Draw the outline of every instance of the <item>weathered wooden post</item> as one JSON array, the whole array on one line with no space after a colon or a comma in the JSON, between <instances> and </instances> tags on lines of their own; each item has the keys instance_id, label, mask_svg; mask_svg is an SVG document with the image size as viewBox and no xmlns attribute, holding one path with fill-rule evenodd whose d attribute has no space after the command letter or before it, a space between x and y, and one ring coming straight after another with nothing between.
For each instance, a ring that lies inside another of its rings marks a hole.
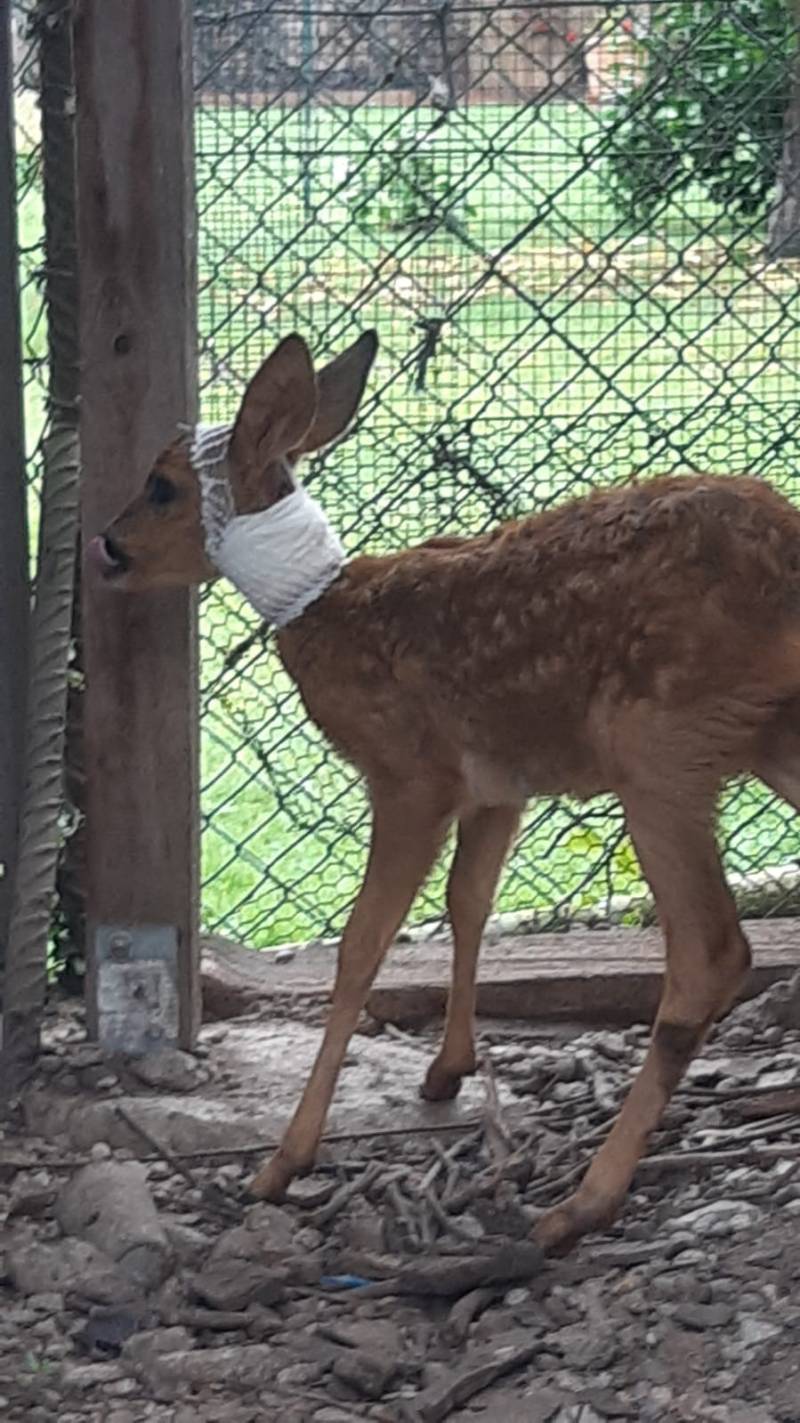
<instances>
[{"instance_id":1,"label":"weathered wooden post","mask_svg":"<svg viewBox=\"0 0 800 1423\"><path fill-rule=\"evenodd\" d=\"M192 160L191 22L189 0L84 0L77 12L75 39L78 139L79 263L81 294L81 434L84 468L83 531L92 537L138 489L155 455L195 409L195 233ZM84 579L83 597L86 703L88 991L89 1025L107 1045L141 1051L171 1040L191 1047L199 1020L199 978L197 958L198 794L196 661L196 599L181 591L125 598Z\"/></svg>"}]
</instances>

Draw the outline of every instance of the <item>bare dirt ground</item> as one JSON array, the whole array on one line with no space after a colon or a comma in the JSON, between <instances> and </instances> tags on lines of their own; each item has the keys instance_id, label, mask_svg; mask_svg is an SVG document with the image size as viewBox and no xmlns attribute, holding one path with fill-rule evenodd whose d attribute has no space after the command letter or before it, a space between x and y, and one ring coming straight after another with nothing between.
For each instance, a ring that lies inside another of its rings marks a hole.
<instances>
[{"instance_id":1,"label":"bare dirt ground","mask_svg":"<svg viewBox=\"0 0 800 1423\"><path fill-rule=\"evenodd\" d=\"M560 1259L543 1261L528 1236L537 1211L567 1191L607 1125L644 1050L646 1030L545 1032L528 1023L482 1022L483 1070L453 1107L432 1109L414 1101L434 1037L369 1025L355 1038L319 1166L282 1208L248 1203L244 1187L258 1152L285 1120L315 1044L319 1007L284 1022L253 1016L205 1029L197 1056L165 1052L138 1064L107 1060L85 1038L77 1010L62 1003L51 1015L40 1077L0 1139L0 1415L4 1420L190 1423L350 1423L363 1418L393 1423L590 1423L610 1419L785 1423L800 1419L800 981L775 987L730 1015L678 1094L617 1226Z\"/></svg>"}]
</instances>

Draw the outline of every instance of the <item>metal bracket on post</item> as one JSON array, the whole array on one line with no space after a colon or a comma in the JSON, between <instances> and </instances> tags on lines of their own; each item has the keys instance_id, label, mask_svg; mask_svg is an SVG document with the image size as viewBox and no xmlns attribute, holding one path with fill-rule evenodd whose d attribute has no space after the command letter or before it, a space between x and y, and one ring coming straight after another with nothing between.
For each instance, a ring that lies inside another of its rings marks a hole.
<instances>
[{"instance_id":1,"label":"metal bracket on post","mask_svg":"<svg viewBox=\"0 0 800 1423\"><path fill-rule=\"evenodd\" d=\"M178 933L175 925L157 924L99 925L95 931L95 959L97 982L97 1037L107 1052L141 1056L160 1046L176 1046L179 1035L178 989Z\"/></svg>"}]
</instances>

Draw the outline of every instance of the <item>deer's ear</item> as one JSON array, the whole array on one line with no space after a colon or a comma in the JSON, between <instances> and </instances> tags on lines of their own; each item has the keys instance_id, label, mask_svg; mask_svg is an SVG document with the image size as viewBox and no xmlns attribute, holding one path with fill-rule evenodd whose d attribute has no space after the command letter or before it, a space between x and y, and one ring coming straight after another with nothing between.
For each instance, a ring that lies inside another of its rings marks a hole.
<instances>
[{"instance_id":1,"label":"deer's ear","mask_svg":"<svg viewBox=\"0 0 800 1423\"><path fill-rule=\"evenodd\" d=\"M264 362L247 387L234 427L229 453L232 480L247 494L249 503L255 496L268 503L271 492L266 486L269 467L301 445L315 419L317 404L317 392L312 360L306 343L299 335L294 334L285 338Z\"/></svg>"},{"instance_id":2,"label":"deer's ear","mask_svg":"<svg viewBox=\"0 0 800 1423\"><path fill-rule=\"evenodd\" d=\"M316 413L303 438L291 451L294 457L326 446L343 434L353 418L361 401L367 379L378 348L377 332L369 331L362 334L357 341L317 373L316 382L317 396Z\"/></svg>"}]
</instances>

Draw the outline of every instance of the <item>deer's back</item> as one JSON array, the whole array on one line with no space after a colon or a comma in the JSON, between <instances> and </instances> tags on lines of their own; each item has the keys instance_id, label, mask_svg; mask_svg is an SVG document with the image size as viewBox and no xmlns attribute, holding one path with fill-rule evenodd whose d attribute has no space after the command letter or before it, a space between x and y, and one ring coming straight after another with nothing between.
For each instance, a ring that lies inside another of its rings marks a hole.
<instances>
[{"instance_id":1,"label":"deer's back","mask_svg":"<svg viewBox=\"0 0 800 1423\"><path fill-rule=\"evenodd\" d=\"M689 723L741 698L790 696L800 687L788 648L800 634L800 516L788 502L757 480L741 479L667 479L601 492L471 540L442 540L394 555L356 560L318 604L281 636L281 651L314 720L367 775L440 766L474 781L478 798L523 799L534 791L590 793L614 786L614 750L631 726Z\"/></svg>"}]
</instances>

